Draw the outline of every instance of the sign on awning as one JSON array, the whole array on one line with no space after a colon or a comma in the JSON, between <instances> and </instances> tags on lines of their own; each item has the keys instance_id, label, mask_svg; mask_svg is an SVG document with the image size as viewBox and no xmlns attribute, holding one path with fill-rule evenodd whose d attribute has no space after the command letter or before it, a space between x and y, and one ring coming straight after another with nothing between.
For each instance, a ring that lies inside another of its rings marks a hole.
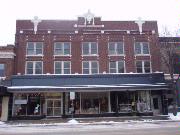
<instances>
[{"instance_id":1,"label":"sign on awning","mask_svg":"<svg viewBox=\"0 0 180 135\"><path fill-rule=\"evenodd\" d=\"M27 100L15 100L15 104L27 104Z\"/></svg>"}]
</instances>

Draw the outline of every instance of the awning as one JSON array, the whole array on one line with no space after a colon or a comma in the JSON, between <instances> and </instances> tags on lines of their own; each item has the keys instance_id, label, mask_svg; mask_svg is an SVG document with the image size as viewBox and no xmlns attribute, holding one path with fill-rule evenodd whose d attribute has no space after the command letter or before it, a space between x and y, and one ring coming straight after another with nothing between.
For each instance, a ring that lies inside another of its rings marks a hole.
<instances>
[{"instance_id":1,"label":"awning","mask_svg":"<svg viewBox=\"0 0 180 135\"><path fill-rule=\"evenodd\" d=\"M125 84L121 85L82 85L64 86L12 86L8 87L8 91L11 92L15 93L18 92L18 93L21 92L27 93L36 92L68 92L72 91L77 92L96 92L113 91L129 91L146 90L167 90L169 89L168 85L164 84Z\"/></svg>"},{"instance_id":2,"label":"awning","mask_svg":"<svg viewBox=\"0 0 180 135\"><path fill-rule=\"evenodd\" d=\"M0 96L8 96L10 93L7 92L7 87L3 86L0 86Z\"/></svg>"}]
</instances>

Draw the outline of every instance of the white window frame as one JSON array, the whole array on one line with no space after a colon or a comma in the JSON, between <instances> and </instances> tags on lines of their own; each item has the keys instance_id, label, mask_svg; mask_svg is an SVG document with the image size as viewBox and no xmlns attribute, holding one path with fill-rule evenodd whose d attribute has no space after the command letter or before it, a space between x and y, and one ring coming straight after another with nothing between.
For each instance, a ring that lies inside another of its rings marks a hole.
<instances>
[{"instance_id":1,"label":"white window frame","mask_svg":"<svg viewBox=\"0 0 180 135\"><path fill-rule=\"evenodd\" d=\"M119 62L123 62L124 64L124 72L122 73L126 73L125 62L124 60L119 60L121 61L109 61L109 73L111 74L115 74L119 73L118 70L118 64ZM116 73L111 73L110 70L110 62L115 62L116 64Z\"/></svg>"},{"instance_id":2,"label":"white window frame","mask_svg":"<svg viewBox=\"0 0 180 135\"><path fill-rule=\"evenodd\" d=\"M108 45L108 56L125 56L125 52L124 43L123 41L118 41L120 42L109 42ZM119 46L116 44L121 43L123 44L123 54L118 54L117 50L117 46ZM109 53L110 43L114 43L115 45L115 54L111 54Z\"/></svg>"},{"instance_id":3,"label":"white window frame","mask_svg":"<svg viewBox=\"0 0 180 135\"><path fill-rule=\"evenodd\" d=\"M37 56L35 57L40 56L41 57L45 55L43 55L44 53L44 43L42 42L27 42L26 47L26 56ZM36 54L37 44L38 43L42 43L42 54ZM33 50L34 54L28 54L28 43L33 43Z\"/></svg>"},{"instance_id":4,"label":"white window frame","mask_svg":"<svg viewBox=\"0 0 180 135\"><path fill-rule=\"evenodd\" d=\"M82 42L82 56L98 56L98 42ZM96 43L97 54L92 54L91 49L92 43ZM84 44L83 46L84 43L88 43L88 50L89 48L88 54L83 54L83 48Z\"/></svg>"},{"instance_id":5,"label":"white window frame","mask_svg":"<svg viewBox=\"0 0 180 135\"><path fill-rule=\"evenodd\" d=\"M26 75L39 75L43 74L43 61L26 61L25 72ZM36 62L41 62L42 64L42 73L40 74L35 74L35 68ZM27 74L27 64L28 62L32 62L33 64L33 74Z\"/></svg>"},{"instance_id":6,"label":"white window frame","mask_svg":"<svg viewBox=\"0 0 180 135\"><path fill-rule=\"evenodd\" d=\"M54 56L66 56L71 56L71 42L54 42L54 53L53 51ZM56 43L61 43L63 52L63 54L55 54L55 49ZM70 49L69 54L67 54L65 55L64 50L64 45L65 43L69 43L70 47Z\"/></svg>"},{"instance_id":7,"label":"white window frame","mask_svg":"<svg viewBox=\"0 0 180 135\"><path fill-rule=\"evenodd\" d=\"M135 42L134 45L134 52L135 56L149 56L150 54L150 49L149 42ZM148 48L149 54L144 54L143 51L143 43L147 43L148 44ZM141 53L140 54L136 54L136 43L140 43L141 51Z\"/></svg>"},{"instance_id":8,"label":"white window frame","mask_svg":"<svg viewBox=\"0 0 180 135\"><path fill-rule=\"evenodd\" d=\"M64 64L65 62L69 62L70 63L70 68L69 68L70 69L70 73L69 74L71 74L71 61L54 61L54 74L57 74L57 73L55 73L56 70L55 70L56 67L55 67L55 63L60 62L61 63L61 74L63 74L64 75ZM65 74L66 75L66 74ZM68 74L67 74L68 75Z\"/></svg>"},{"instance_id":9,"label":"white window frame","mask_svg":"<svg viewBox=\"0 0 180 135\"><path fill-rule=\"evenodd\" d=\"M150 60L137 60L136 62L140 62L138 61L142 62L142 73L146 73L145 70L144 66L145 62L148 62L146 61L150 62L150 72L148 73L152 73L151 62ZM135 63L136 67L135 65L136 69L136 73L139 73L137 71L137 67L136 63Z\"/></svg>"},{"instance_id":10,"label":"white window frame","mask_svg":"<svg viewBox=\"0 0 180 135\"><path fill-rule=\"evenodd\" d=\"M97 62L97 73L95 73L95 74L99 74L99 62L98 61L82 61L82 74L85 74L83 73L83 69L84 69L83 64L84 62L88 62L89 63L89 69L88 69L89 70L89 74L92 74L92 62ZM94 73L93 73L94 74Z\"/></svg>"}]
</instances>

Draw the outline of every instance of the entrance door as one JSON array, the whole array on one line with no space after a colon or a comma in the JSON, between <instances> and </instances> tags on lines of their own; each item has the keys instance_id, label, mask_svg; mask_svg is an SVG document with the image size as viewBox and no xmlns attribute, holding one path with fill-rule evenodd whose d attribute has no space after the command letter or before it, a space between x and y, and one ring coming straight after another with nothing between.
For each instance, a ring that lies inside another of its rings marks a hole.
<instances>
[{"instance_id":1,"label":"entrance door","mask_svg":"<svg viewBox=\"0 0 180 135\"><path fill-rule=\"evenodd\" d=\"M161 97L157 95L152 97L152 100L153 104L152 102L153 108L153 114L156 115L160 114L162 109Z\"/></svg>"},{"instance_id":2,"label":"entrance door","mask_svg":"<svg viewBox=\"0 0 180 135\"><path fill-rule=\"evenodd\" d=\"M62 103L61 99L48 99L46 100L47 108L47 116L58 117L56 116L61 116L62 114Z\"/></svg>"}]
</instances>

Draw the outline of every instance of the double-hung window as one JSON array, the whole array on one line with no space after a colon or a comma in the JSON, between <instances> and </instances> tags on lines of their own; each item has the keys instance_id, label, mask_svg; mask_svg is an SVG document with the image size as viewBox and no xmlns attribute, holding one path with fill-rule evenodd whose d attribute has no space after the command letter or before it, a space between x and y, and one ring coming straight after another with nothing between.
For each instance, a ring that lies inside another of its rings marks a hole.
<instances>
[{"instance_id":1,"label":"double-hung window","mask_svg":"<svg viewBox=\"0 0 180 135\"><path fill-rule=\"evenodd\" d=\"M97 74L99 72L98 67L98 62L96 61L83 61L82 64L83 70L83 74Z\"/></svg>"},{"instance_id":2,"label":"double-hung window","mask_svg":"<svg viewBox=\"0 0 180 135\"><path fill-rule=\"evenodd\" d=\"M134 51L135 49L135 54L138 55L149 55L150 51L149 50L149 46L148 42L136 42L135 45L135 47Z\"/></svg>"},{"instance_id":3,"label":"double-hung window","mask_svg":"<svg viewBox=\"0 0 180 135\"><path fill-rule=\"evenodd\" d=\"M123 42L109 42L108 50L108 54L111 55L123 55L124 53L124 46Z\"/></svg>"},{"instance_id":4,"label":"double-hung window","mask_svg":"<svg viewBox=\"0 0 180 135\"><path fill-rule=\"evenodd\" d=\"M97 55L98 53L98 47L96 42L83 42L82 45L82 55Z\"/></svg>"},{"instance_id":5,"label":"double-hung window","mask_svg":"<svg viewBox=\"0 0 180 135\"><path fill-rule=\"evenodd\" d=\"M42 61L27 61L26 64L26 74L42 74L43 72L42 67L43 69L43 66Z\"/></svg>"},{"instance_id":6,"label":"double-hung window","mask_svg":"<svg viewBox=\"0 0 180 135\"><path fill-rule=\"evenodd\" d=\"M110 61L109 66L109 73L124 73L125 71L124 65L124 61Z\"/></svg>"},{"instance_id":7,"label":"double-hung window","mask_svg":"<svg viewBox=\"0 0 180 135\"><path fill-rule=\"evenodd\" d=\"M136 61L136 69L137 73L150 73L151 71L150 61Z\"/></svg>"},{"instance_id":8,"label":"double-hung window","mask_svg":"<svg viewBox=\"0 0 180 135\"><path fill-rule=\"evenodd\" d=\"M27 45L27 50L26 54L30 56L34 56L43 55L43 42L28 42Z\"/></svg>"},{"instance_id":9,"label":"double-hung window","mask_svg":"<svg viewBox=\"0 0 180 135\"><path fill-rule=\"evenodd\" d=\"M71 72L71 65L70 61L55 61L54 64L54 73L57 74L70 74Z\"/></svg>"},{"instance_id":10,"label":"double-hung window","mask_svg":"<svg viewBox=\"0 0 180 135\"><path fill-rule=\"evenodd\" d=\"M70 42L58 42L54 43L54 55L57 55L66 56L70 55L71 51L70 50L71 46Z\"/></svg>"},{"instance_id":11,"label":"double-hung window","mask_svg":"<svg viewBox=\"0 0 180 135\"><path fill-rule=\"evenodd\" d=\"M0 77L4 77L5 75L5 64L0 64Z\"/></svg>"}]
</instances>

